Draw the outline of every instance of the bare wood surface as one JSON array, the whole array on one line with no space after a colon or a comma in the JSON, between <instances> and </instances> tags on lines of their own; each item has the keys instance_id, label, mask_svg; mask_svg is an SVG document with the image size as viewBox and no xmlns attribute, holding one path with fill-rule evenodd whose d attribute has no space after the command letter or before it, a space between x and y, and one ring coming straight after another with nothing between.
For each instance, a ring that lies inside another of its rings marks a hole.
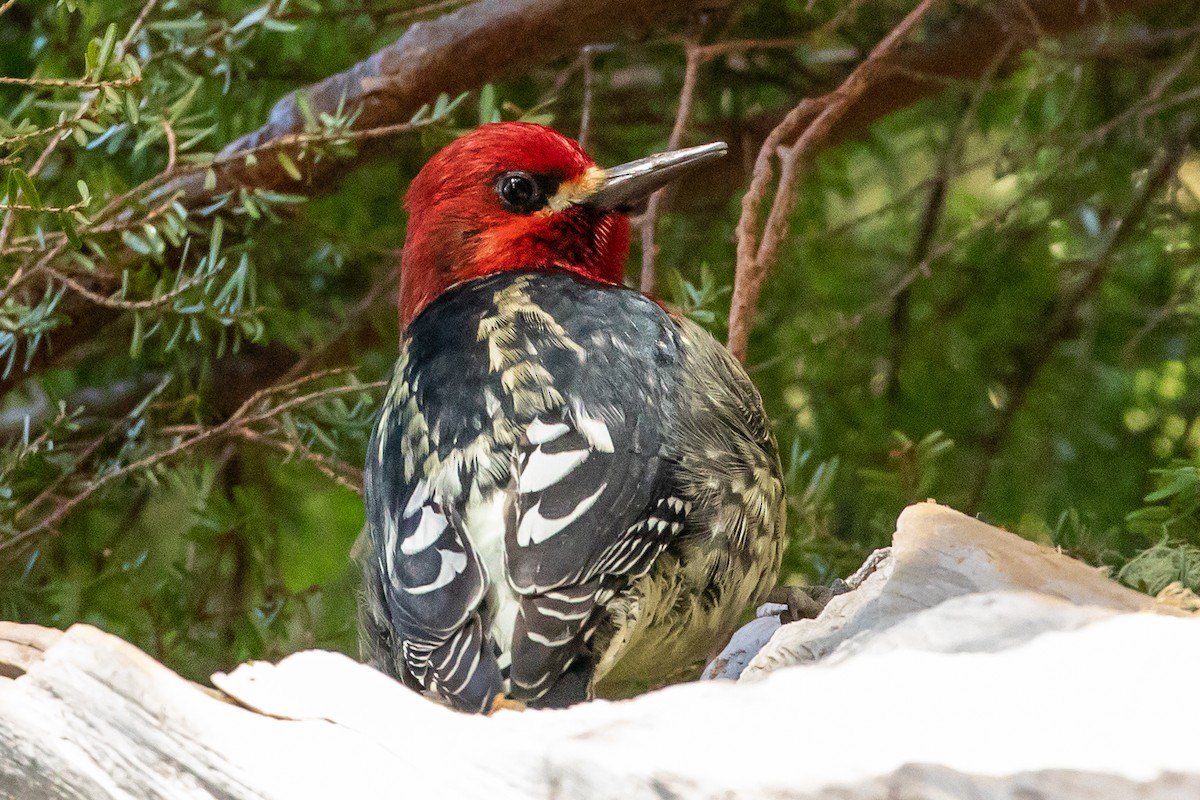
<instances>
[{"instance_id":1,"label":"bare wood surface","mask_svg":"<svg viewBox=\"0 0 1200 800\"><path fill-rule=\"evenodd\" d=\"M886 798L1160 798L1194 796L1200 789L1200 760L1192 728L1200 703L1190 688L1200 653L1200 618L1179 612L1154 614L1158 603L1118 586L1087 566L933 503L906 509L892 551L871 559L842 603L859 594L856 630L822 655L819 670L778 661L752 680L713 680L678 686L619 702L594 702L563 711L502 712L490 718L453 713L340 654L310 650L275 663L255 662L213 677L221 696L189 683L129 644L84 624L60 633L35 626L0 623L0 686L0 798L7 800L224 799L418 796L513 800L547 796L590 800L778 797L793 800L882 800ZM831 603L821 617L785 625L774 638L809 627L847 616ZM1098 701L1133 681L1139 691L1117 703Z\"/></svg>"},{"instance_id":2,"label":"bare wood surface","mask_svg":"<svg viewBox=\"0 0 1200 800\"><path fill-rule=\"evenodd\" d=\"M819 618L786 624L751 658L743 671L725 672L722 677L756 681L782 668L825 660L837 653L841 658L859 649L851 640L868 630L879 640L887 630L906 625L917 626L899 633L906 647L935 646L921 637L920 625L929 625L930 616L911 623L921 613L940 609L936 624L930 626L941 642L937 647L963 651L979 646L1011 645L1049 630L1074 629L1102 617L1123 613L1154 612L1170 616L1186 615L1183 605L1168 598L1160 601L1116 583L1105 573L1046 546L1037 544L930 501L908 507L899 518L892 546L886 550L856 591L833 598ZM987 635L980 635L981 620L987 620Z\"/></svg>"},{"instance_id":3,"label":"bare wood surface","mask_svg":"<svg viewBox=\"0 0 1200 800\"><path fill-rule=\"evenodd\" d=\"M13 679L23 674L41 659L46 650L55 643L62 634L60 630L34 625L0 621L0 679Z\"/></svg>"}]
</instances>

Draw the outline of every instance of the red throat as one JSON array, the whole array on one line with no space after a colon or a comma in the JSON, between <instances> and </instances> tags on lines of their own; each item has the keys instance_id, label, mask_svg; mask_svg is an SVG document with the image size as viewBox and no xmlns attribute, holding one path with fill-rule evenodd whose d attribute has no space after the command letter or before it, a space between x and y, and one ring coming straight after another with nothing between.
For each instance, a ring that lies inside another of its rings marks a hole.
<instances>
[{"instance_id":1,"label":"red throat","mask_svg":"<svg viewBox=\"0 0 1200 800\"><path fill-rule=\"evenodd\" d=\"M495 192L496 176L510 170L553 176L564 184L581 178L596 163L573 141L544 126L523 123L501 123L483 126L453 142L433 157L412 182L404 202L409 213L408 230L402 257L399 306L402 327L408 325L428 304L453 284L498 272L523 268L565 269L603 283L621 284L629 245L629 220L624 214L572 204L559 211L547 209L522 215L503 208Z\"/></svg>"}]
</instances>

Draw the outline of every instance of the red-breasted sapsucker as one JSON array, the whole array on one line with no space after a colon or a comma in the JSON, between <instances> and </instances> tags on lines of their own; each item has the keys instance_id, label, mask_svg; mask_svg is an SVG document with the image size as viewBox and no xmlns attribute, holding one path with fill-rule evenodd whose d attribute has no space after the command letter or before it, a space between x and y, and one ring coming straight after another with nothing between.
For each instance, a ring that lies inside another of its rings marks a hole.
<instances>
[{"instance_id":1,"label":"red-breasted sapsucker","mask_svg":"<svg viewBox=\"0 0 1200 800\"><path fill-rule=\"evenodd\" d=\"M784 495L777 449L758 394L742 368L706 331L621 283L629 244L628 211L671 179L726 153L722 143L665 153L606 170L599 168L577 143L542 125L500 122L466 134L435 155L413 181L405 199L409 220L401 267L401 352L369 444L365 480L368 533L362 615L364 652L376 667L463 710L487 712L506 697L532 706L561 707L602 694L621 695L683 676L725 641L745 608L774 586L783 549Z\"/></svg>"}]
</instances>

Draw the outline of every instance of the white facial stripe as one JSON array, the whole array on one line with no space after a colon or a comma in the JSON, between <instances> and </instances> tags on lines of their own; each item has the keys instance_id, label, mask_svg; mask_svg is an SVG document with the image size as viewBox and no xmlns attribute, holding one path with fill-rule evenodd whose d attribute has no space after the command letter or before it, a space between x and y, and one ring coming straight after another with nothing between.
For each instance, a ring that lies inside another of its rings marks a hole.
<instances>
[{"instance_id":1,"label":"white facial stripe","mask_svg":"<svg viewBox=\"0 0 1200 800\"><path fill-rule=\"evenodd\" d=\"M579 178L561 183L557 192L547 200L547 209L552 212L560 212L575 204L582 202L592 195L605 183L605 173L603 169L595 166L589 168Z\"/></svg>"}]
</instances>

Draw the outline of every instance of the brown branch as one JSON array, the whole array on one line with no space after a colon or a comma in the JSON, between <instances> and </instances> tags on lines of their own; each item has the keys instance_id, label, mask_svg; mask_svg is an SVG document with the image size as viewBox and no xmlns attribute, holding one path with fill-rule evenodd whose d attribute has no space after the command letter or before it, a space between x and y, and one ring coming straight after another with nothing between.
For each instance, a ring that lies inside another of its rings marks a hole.
<instances>
[{"instance_id":1,"label":"brown branch","mask_svg":"<svg viewBox=\"0 0 1200 800\"><path fill-rule=\"evenodd\" d=\"M877 119L943 90L947 82L974 81L985 75L998 53L1015 39L1020 50L1035 44L1037 35L1056 36L1107 21L1123 13L1137 13L1162 4L1162 0L1108 0L1102 3L1079 3L1074 0L1046 0L1030 5L1018 0L1000 0L963 13L946 32L917 43L910 43L881 60L870 83L853 102L849 102L826 136L823 145L835 144L857 135ZM739 273L748 268L753 251L741 245L742 230L752 233L758 222L757 214L771 176L769 159L782 141L774 141L764 166L756 161L748 200L744 197L742 218L739 222ZM765 275L753 277L757 284L744 287L740 298L735 295L733 310L739 318L735 332L731 313L730 350L744 353L755 305ZM813 118L825 105L800 103L779 126L792 131ZM761 169L767 170L763 185L755 185ZM1037 23L1036 29L1030 24L1028 13L1033 12ZM747 203L754 207L747 216Z\"/></svg>"},{"instance_id":2,"label":"brown branch","mask_svg":"<svg viewBox=\"0 0 1200 800\"><path fill-rule=\"evenodd\" d=\"M737 229L737 261L730 318L729 349L739 360L744 360L754 313L763 284L778 255L795 201L795 186L804 160L815 146L825 140L834 126L888 67L886 59L922 18L936 0L922 0L873 50L836 90L816 100L805 99L769 134L758 155L750 188L743 199L741 216ZM780 172L773 201L760 238L757 232L759 212L773 175L772 159L780 147ZM809 122L790 147L785 144L797 135L803 122Z\"/></svg>"},{"instance_id":3,"label":"brown branch","mask_svg":"<svg viewBox=\"0 0 1200 800\"><path fill-rule=\"evenodd\" d=\"M455 94L575 51L589 43L632 31L647 31L663 21L683 16L702 5L712 5L706 0L604 0L483 0L436 19L412 25L400 39L348 70L286 96L273 107L267 124L229 144L221 154L243 151L305 132L305 115L299 110L301 94L314 115L337 113L338 109L358 110L354 128L373 128L408 120L423 103L433 101L439 92ZM182 188L184 205L201 205L214 196L242 187L313 193L333 191L349 167L378 155L378 147L363 147L352 159L327 159L310 166L308 186L301 190L280 163L268 158L249 165L240 160L224 161L216 173L215 187L205 191L203 175L184 176L166 186L167 192Z\"/></svg>"},{"instance_id":4,"label":"brown branch","mask_svg":"<svg viewBox=\"0 0 1200 800\"><path fill-rule=\"evenodd\" d=\"M23 78L7 76L0 76L0 85L16 85L34 87L59 88L74 88L84 90L90 90L106 88L127 88L139 84L143 79L139 76L131 76L126 78L111 80L85 80L46 78Z\"/></svg>"},{"instance_id":5,"label":"brown branch","mask_svg":"<svg viewBox=\"0 0 1200 800\"><path fill-rule=\"evenodd\" d=\"M340 385L316 390L269 405L264 402L277 395L290 392L321 379L348 372L350 368L338 368L308 375L298 380L286 381L256 392L222 422L211 427L191 426L163 429L160 433L178 436L178 441L170 447L152 452L132 462L94 477L74 494L58 503L56 507L36 523L0 542L0 553L10 550L40 534L56 530L65 518L78 506L115 481L157 466L209 442L227 437L246 438L245 429L311 403L335 397L383 388L387 382ZM38 496L37 505L49 498L49 491L58 481ZM93 443L84 452L89 456L107 436ZM18 514L26 513L24 508Z\"/></svg>"},{"instance_id":6,"label":"brown branch","mask_svg":"<svg viewBox=\"0 0 1200 800\"><path fill-rule=\"evenodd\" d=\"M363 483L363 471L338 460L326 457L296 443L260 433L249 428L242 428L237 431L237 435L244 440L270 447L290 457L300 458L314 465L316 469L335 483L361 495Z\"/></svg>"},{"instance_id":7,"label":"brown branch","mask_svg":"<svg viewBox=\"0 0 1200 800\"><path fill-rule=\"evenodd\" d=\"M680 93L676 117L668 141L667 150L674 150L680 147L690 118L701 64L704 59L703 51L694 40L686 43L686 60L684 77ZM642 261L640 280L641 291L648 295L654 294L656 277L655 262L657 251L655 240L655 231L657 219L667 201L667 187L653 193L648 202L647 208L640 221Z\"/></svg>"}]
</instances>

